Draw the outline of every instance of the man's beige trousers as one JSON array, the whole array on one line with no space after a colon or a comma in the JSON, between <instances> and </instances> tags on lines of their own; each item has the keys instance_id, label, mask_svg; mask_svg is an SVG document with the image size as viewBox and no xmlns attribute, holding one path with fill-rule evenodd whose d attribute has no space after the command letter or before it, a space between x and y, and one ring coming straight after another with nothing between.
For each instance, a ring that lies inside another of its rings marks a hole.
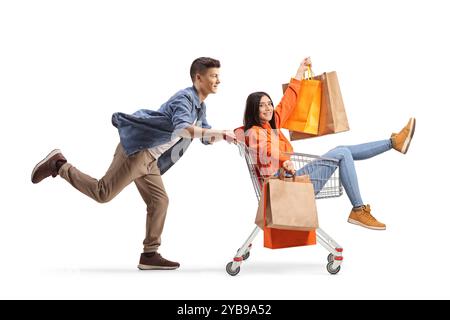
<instances>
[{"instance_id":1,"label":"man's beige trousers","mask_svg":"<svg viewBox=\"0 0 450 320\"><path fill-rule=\"evenodd\" d=\"M168 203L168 199L156 161L147 149L127 157L121 144L119 143L114 155L112 162L104 177L99 180L93 178L80 171L69 163L65 163L59 170L59 175L84 194L101 203L107 202L111 200L133 181L135 183L147 207L146 233L144 241L144 252L153 252L157 250L161 242L161 236L167 211Z\"/></svg>"}]
</instances>

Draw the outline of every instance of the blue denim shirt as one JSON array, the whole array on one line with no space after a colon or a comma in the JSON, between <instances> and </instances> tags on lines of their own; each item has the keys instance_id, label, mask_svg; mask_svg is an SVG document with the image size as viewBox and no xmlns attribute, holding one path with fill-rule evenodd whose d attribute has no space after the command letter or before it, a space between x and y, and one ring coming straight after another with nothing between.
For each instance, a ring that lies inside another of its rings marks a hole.
<instances>
[{"instance_id":1,"label":"blue denim shirt","mask_svg":"<svg viewBox=\"0 0 450 320\"><path fill-rule=\"evenodd\" d=\"M128 114L117 112L112 115L112 124L118 129L121 143L125 151L128 156L140 151L170 142L176 136L178 131L192 125L197 118L196 125L203 128L211 128L206 119L206 107L205 103L200 103L198 95L193 86L179 91L174 95L156 111L144 109L139 110L132 114ZM183 138L159 157L158 162L158 166L162 174L168 170L183 154L193 139ZM202 140L205 145L210 142Z\"/></svg>"}]
</instances>

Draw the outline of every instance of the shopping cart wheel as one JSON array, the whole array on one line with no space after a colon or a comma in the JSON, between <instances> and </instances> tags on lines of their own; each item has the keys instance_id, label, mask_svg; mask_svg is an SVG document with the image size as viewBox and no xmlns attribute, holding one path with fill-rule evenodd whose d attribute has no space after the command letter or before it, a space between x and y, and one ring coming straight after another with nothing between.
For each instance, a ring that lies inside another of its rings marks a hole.
<instances>
[{"instance_id":1,"label":"shopping cart wheel","mask_svg":"<svg viewBox=\"0 0 450 320\"><path fill-rule=\"evenodd\" d=\"M231 267L232 267L233 262L229 262L226 266L226 270L229 275L233 276L237 275L240 271L240 267L239 266L236 270L232 271Z\"/></svg>"},{"instance_id":2,"label":"shopping cart wheel","mask_svg":"<svg viewBox=\"0 0 450 320\"><path fill-rule=\"evenodd\" d=\"M330 262L334 261L334 255L330 253L327 258L328 262Z\"/></svg>"},{"instance_id":3,"label":"shopping cart wheel","mask_svg":"<svg viewBox=\"0 0 450 320\"><path fill-rule=\"evenodd\" d=\"M327 265L327 271L331 274L337 274L340 270L340 266L338 266L338 267L334 269L332 266L333 265L333 261L330 261Z\"/></svg>"}]
</instances>

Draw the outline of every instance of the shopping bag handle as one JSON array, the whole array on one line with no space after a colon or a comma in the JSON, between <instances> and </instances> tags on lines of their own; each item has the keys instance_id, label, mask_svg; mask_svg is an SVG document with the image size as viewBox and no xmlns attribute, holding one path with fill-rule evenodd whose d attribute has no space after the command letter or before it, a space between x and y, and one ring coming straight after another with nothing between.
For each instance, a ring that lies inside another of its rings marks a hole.
<instances>
[{"instance_id":1,"label":"shopping bag handle","mask_svg":"<svg viewBox=\"0 0 450 320\"><path fill-rule=\"evenodd\" d=\"M308 73L306 74L309 76L305 77L305 74L303 74L303 79L306 80L312 80L313 76L314 78L314 73L313 73L311 68L309 64L307 67L307 71L304 73Z\"/></svg>"},{"instance_id":2,"label":"shopping bag handle","mask_svg":"<svg viewBox=\"0 0 450 320\"><path fill-rule=\"evenodd\" d=\"M310 176L306 174L302 175L298 175L297 172L289 177L286 177L286 171L284 168L280 168L279 170L279 174L278 178L279 180L296 182L307 183L311 183Z\"/></svg>"},{"instance_id":3,"label":"shopping bag handle","mask_svg":"<svg viewBox=\"0 0 450 320\"><path fill-rule=\"evenodd\" d=\"M293 180L295 178L296 174L297 173L293 174L291 174L288 178L286 175L286 170L284 168L280 168L279 171L279 179L282 180L289 180L287 179Z\"/></svg>"}]
</instances>

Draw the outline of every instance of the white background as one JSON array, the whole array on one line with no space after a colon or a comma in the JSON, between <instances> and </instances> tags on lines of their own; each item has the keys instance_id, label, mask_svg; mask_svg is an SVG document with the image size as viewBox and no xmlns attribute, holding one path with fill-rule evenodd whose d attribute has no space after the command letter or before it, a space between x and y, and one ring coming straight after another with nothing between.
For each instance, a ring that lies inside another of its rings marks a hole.
<instances>
[{"instance_id":1,"label":"white background","mask_svg":"<svg viewBox=\"0 0 450 320\"><path fill-rule=\"evenodd\" d=\"M450 26L445 1L192 1L2 1L0 7L0 106L1 113L0 298L81 298L194 299L427 298L449 298L448 210L448 86L449 62L448 33ZM320 154L339 144L350 144L388 138L393 131L400 130L411 115L417 118L416 134L407 156L392 151L356 164L364 202L371 204L374 216L387 224L387 231L376 232L346 223L351 206L346 196L318 202L320 225L344 247L344 261L340 274L331 277L325 269L327 252L320 246L275 250L262 248L262 233L255 242L250 259L242 265L240 275L230 278L224 268L252 229L257 202L246 167L235 146L221 143L205 147L197 140L178 163L163 177L171 201L160 251L164 257L181 262L180 270L164 272L141 272L136 269L144 235L145 206L133 184L108 204L99 204L78 192L59 177L34 186L30 181L31 170L52 148L61 148L71 164L99 179L108 167L119 137L110 120L113 112L133 112L141 108L156 109L175 92L190 85L189 66L198 55L220 58L222 83L218 94L207 98L208 119L215 129L231 129L241 125L246 96L256 90L268 91L276 102L281 98L281 85L294 75L301 58L311 55L315 72L337 70L351 128L349 132L293 143L295 151Z\"/></svg>"}]
</instances>

